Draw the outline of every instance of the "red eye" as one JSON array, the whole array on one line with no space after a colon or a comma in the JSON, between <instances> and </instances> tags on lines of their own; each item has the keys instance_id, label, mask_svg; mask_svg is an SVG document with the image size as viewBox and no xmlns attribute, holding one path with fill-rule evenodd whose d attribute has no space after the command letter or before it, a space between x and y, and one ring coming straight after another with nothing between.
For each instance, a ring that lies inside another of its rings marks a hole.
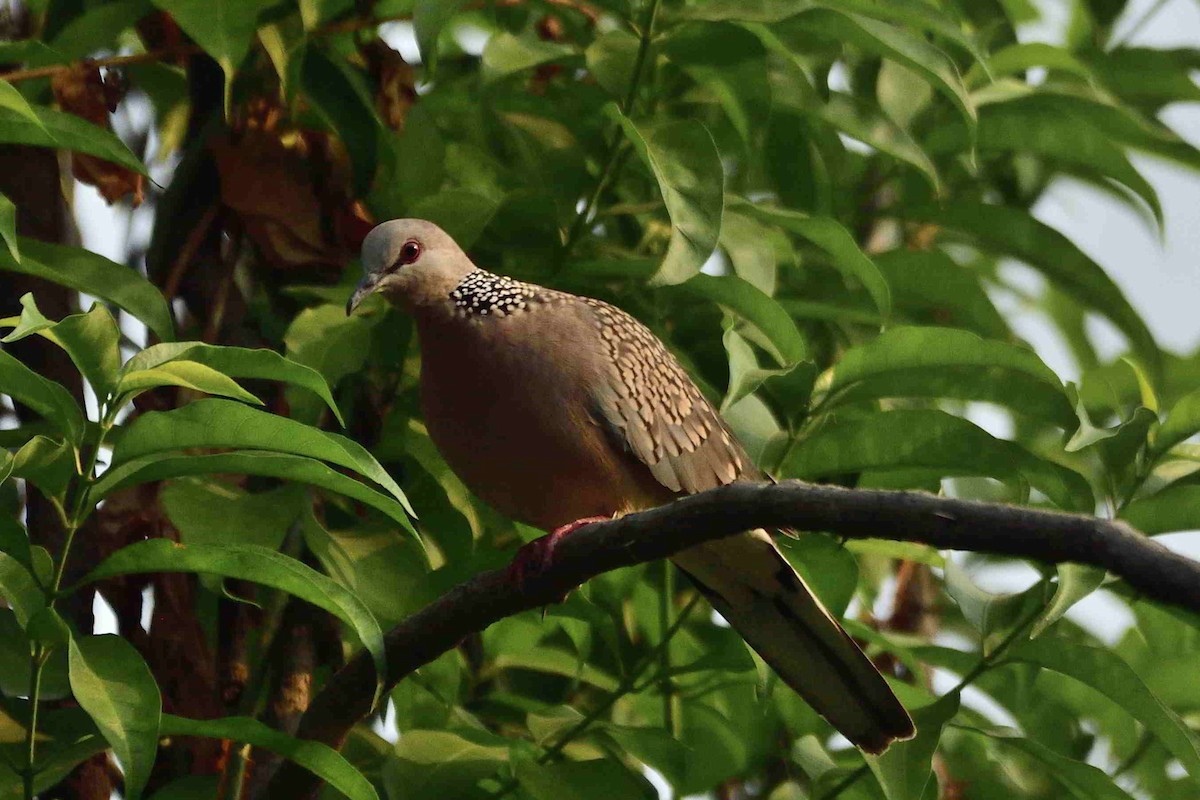
<instances>
[{"instance_id":1,"label":"red eye","mask_svg":"<svg viewBox=\"0 0 1200 800\"><path fill-rule=\"evenodd\" d=\"M421 253L421 248L420 243L415 240L408 240L402 246L400 250L400 257L399 259L402 264L412 264L418 259Z\"/></svg>"}]
</instances>

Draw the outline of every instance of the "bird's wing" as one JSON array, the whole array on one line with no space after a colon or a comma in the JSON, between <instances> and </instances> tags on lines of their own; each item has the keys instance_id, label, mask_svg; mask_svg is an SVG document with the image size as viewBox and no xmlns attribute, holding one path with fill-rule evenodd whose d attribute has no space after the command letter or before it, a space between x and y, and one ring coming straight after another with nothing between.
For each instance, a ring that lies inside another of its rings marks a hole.
<instances>
[{"instance_id":1,"label":"bird's wing","mask_svg":"<svg viewBox=\"0 0 1200 800\"><path fill-rule=\"evenodd\" d=\"M706 543L676 554L673 560L685 571L710 602L784 680L852 742L871 752L881 752L891 741L913 736L912 721L879 672L786 560L766 531L756 531ZM763 477L722 419L659 339L631 316L606 304L590 301L608 359L602 367L604 377L594 396L599 418L617 449L631 452L663 487L677 493L694 493L736 481Z\"/></svg>"},{"instance_id":2,"label":"bird's wing","mask_svg":"<svg viewBox=\"0 0 1200 800\"><path fill-rule=\"evenodd\" d=\"M632 453L664 488L677 493L690 494L721 486L741 478L763 477L727 426L672 354L654 334L627 313L599 301L589 301L604 347L603 379L594 396L598 417L619 447Z\"/></svg>"}]
</instances>

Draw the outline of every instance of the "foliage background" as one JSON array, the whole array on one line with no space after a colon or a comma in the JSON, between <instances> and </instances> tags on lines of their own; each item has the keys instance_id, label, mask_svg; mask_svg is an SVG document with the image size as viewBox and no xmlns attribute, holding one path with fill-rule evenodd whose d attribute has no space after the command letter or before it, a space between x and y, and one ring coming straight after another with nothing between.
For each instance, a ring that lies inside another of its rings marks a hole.
<instances>
[{"instance_id":1,"label":"foliage background","mask_svg":"<svg viewBox=\"0 0 1200 800\"><path fill-rule=\"evenodd\" d=\"M278 416L339 431L312 372L248 365L235 351L186 351L172 373L135 399L111 386L113 431L98 466L160 456L156 470L88 514L106 486L85 467L97 430L63 431L12 369L0 387L13 397L7 502L20 522L0 541L4 682L1 789L21 797L30 726L29 656L45 659L35 782L48 796L108 797L123 781L103 747L158 798L254 796L278 750L318 769L350 797L651 795L646 766L666 792L727 797L1195 797L1200 773L1197 618L1146 604L1085 569L1037 572L1012 595L988 594L978 583L1002 564L881 542L845 544L809 535L788 552L893 674L923 733L879 760L848 751L659 565L607 575L545 614L513 617L427 667L392 692L387 726L361 726L337 762L272 738L246 716L286 732L345 653L467 575L502 562L534 531L517 529L471 499L436 456L415 413L415 363L408 321L378 305L348 320L341 309L355 278L354 247L371 220L414 214L441 222L488 268L616 301L653 327L683 358L762 463L780 476L928 490L1124 516L1152 535L1199 526L1200 354L1164 351L1100 265L1110 259L1037 223L1028 211L1066 177L1133 211L1152 234L1171 215L1128 154L1149 154L1195 173L1200 155L1157 119L1169 104L1196 101L1197 50L1132 48L1121 38L1152 5L1095 0L1041 4L1060 24L1053 46L1024 43L1039 8L1022 0L695 2L237 2L53 0L8 13L2 59L25 73L0 108L5 296L17 333L5 351L62 385L99 421L112 348L98 310L62 328L37 327L103 298L120 320L122 360L163 335L168 298L179 340L274 349L320 373L367 456L348 459L317 433L296 457L326 460L369 479L361 488L281 482L254 459L207 462L192 456L216 448L270 451L303 429L279 427L274 438L230 440L225 432L251 411L195 399L204 392L249 400L223 373L243 381ZM117 262L38 244L76 242L70 195L58 192L70 172L125 208L137 196ZM130 648L92 632L90 590L64 596L38 618L57 566L69 585L118 550L99 588ZM1106 597L1138 622L1115 643L1062 616L1082 597ZM343 623L279 590L315 597L279 577L300 563L332 576ZM1052 374L1013 330L1034 314L1070 352ZM416 510L432 564L394 522L404 496ZM81 510L68 561L54 503ZM53 66L117 52L131 54L115 69ZM196 560L138 545L145 538L183 540ZM117 131L128 146L53 113L52 107ZM62 349L73 326L85 329L73 364ZM122 162L58 158L49 145ZM380 461L404 488L389 496ZM656 20L639 70L640 36Z\"/></svg>"}]
</instances>

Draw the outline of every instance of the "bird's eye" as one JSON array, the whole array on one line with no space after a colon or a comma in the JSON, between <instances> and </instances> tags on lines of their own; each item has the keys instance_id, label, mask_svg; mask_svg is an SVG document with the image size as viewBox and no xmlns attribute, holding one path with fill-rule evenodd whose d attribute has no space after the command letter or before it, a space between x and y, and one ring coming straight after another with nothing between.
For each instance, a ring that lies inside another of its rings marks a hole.
<instances>
[{"instance_id":1,"label":"bird's eye","mask_svg":"<svg viewBox=\"0 0 1200 800\"><path fill-rule=\"evenodd\" d=\"M415 240L408 240L401 246L399 260L401 264L412 264L418 259L421 253L421 244Z\"/></svg>"}]
</instances>

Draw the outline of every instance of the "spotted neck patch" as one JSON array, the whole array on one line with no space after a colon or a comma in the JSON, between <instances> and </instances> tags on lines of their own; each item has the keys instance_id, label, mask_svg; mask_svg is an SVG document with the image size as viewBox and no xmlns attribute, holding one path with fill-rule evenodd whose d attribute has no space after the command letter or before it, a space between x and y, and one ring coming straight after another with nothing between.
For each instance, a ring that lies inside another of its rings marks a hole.
<instances>
[{"instance_id":1,"label":"spotted neck patch","mask_svg":"<svg viewBox=\"0 0 1200 800\"><path fill-rule=\"evenodd\" d=\"M466 275L450 294L450 298L459 313L467 317L484 316L504 316L526 310L533 304L542 302L548 291L537 286L477 269Z\"/></svg>"}]
</instances>

